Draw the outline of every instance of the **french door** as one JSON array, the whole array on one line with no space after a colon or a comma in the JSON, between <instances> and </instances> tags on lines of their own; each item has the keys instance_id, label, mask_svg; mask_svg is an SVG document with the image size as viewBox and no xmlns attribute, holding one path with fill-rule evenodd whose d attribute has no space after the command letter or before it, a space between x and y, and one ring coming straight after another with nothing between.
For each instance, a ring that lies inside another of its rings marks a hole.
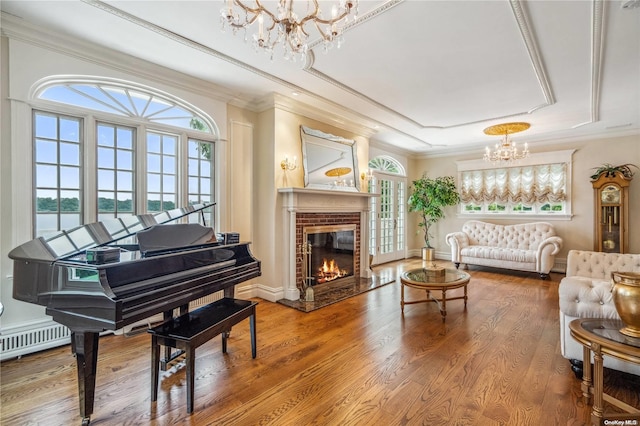
<instances>
[{"instance_id":1,"label":"french door","mask_svg":"<svg viewBox=\"0 0 640 426\"><path fill-rule=\"evenodd\" d=\"M371 190L381 196L371 198L372 204L372 212L370 222L370 254L374 255L373 264L379 264L405 258L406 248L406 178L376 173Z\"/></svg>"}]
</instances>

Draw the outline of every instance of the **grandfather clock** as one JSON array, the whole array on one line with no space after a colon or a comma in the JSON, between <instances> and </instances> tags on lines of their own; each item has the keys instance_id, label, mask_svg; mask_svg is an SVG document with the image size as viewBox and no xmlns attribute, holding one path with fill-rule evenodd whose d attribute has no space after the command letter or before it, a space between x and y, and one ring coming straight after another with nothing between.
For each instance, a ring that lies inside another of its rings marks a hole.
<instances>
[{"instance_id":1,"label":"grandfather clock","mask_svg":"<svg viewBox=\"0 0 640 426\"><path fill-rule=\"evenodd\" d=\"M630 179L625 177L619 172L612 173L601 173L592 183L594 189L595 211L595 233L594 250L599 252L620 253L627 253L629 233L628 229L629 217L629 191Z\"/></svg>"}]
</instances>

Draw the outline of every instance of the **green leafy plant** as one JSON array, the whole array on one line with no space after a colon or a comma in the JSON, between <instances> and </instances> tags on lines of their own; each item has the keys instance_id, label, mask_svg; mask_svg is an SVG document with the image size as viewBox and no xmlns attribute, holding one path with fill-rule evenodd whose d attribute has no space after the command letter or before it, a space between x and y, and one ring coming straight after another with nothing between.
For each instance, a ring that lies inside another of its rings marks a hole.
<instances>
[{"instance_id":1,"label":"green leafy plant","mask_svg":"<svg viewBox=\"0 0 640 426\"><path fill-rule=\"evenodd\" d=\"M205 143L198 143L198 150L203 159L211 160L211 144ZM201 120L196 117L192 117L189 124L191 128L197 130L206 132L208 129L207 125Z\"/></svg>"},{"instance_id":2,"label":"green leafy plant","mask_svg":"<svg viewBox=\"0 0 640 426\"><path fill-rule=\"evenodd\" d=\"M413 181L411 187L412 191L408 199L409 212L418 212L421 216L421 221L418 225L423 230L424 234L425 247L431 248L430 240L433 236L430 233L431 226L444 217L443 207L457 205L460 201L460 196L456 189L455 182L453 176L446 176L433 179L423 175L422 178Z\"/></svg>"},{"instance_id":3,"label":"green leafy plant","mask_svg":"<svg viewBox=\"0 0 640 426\"><path fill-rule=\"evenodd\" d=\"M614 177L618 173L622 174L623 178L630 179L633 177L634 173L631 168L633 167L638 169L638 166L631 164L626 164L615 166L607 163L599 167L593 169L597 170L591 177L592 181L596 179L604 173L607 177Z\"/></svg>"}]
</instances>

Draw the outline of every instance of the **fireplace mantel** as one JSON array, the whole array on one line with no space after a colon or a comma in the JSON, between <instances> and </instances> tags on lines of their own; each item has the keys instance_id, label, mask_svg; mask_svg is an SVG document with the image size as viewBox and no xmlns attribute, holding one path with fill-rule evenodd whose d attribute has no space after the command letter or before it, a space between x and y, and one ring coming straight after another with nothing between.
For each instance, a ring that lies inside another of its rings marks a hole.
<instances>
[{"instance_id":1,"label":"fireplace mantel","mask_svg":"<svg viewBox=\"0 0 640 426\"><path fill-rule=\"evenodd\" d=\"M290 187L286 188L279 188L277 192L284 193L307 194L324 196L328 195L332 195L358 197L364 197L369 198L378 196L377 194L373 194L364 192L354 191L339 190L339 189L334 190L330 190L312 189L296 187Z\"/></svg>"},{"instance_id":2,"label":"fireplace mantel","mask_svg":"<svg viewBox=\"0 0 640 426\"><path fill-rule=\"evenodd\" d=\"M277 190L283 197L283 204L287 209L297 211L314 211L333 212L356 211L369 211L369 199L379 195L364 192L337 190L327 190L300 188L281 188Z\"/></svg>"},{"instance_id":3,"label":"fireplace mantel","mask_svg":"<svg viewBox=\"0 0 640 426\"><path fill-rule=\"evenodd\" d=\"M297 300L301 297L296 282L297 253L296 226L301 226L297 221L298 216L303 216L307 222L310 215L317 214L321 216L318 220L327 220L327 214L342 214L353 217L355 213L359 228L358 255L359 274L360 278L370 278L369 261L369 234L368 229L370 206L369 199L379 195L362 192L352 191L299 188L279 188L278 192L281 200L283 231L285 235L283 251L285 255L284 292L284 297L289 300Z\"/></svg>"}]
</instances>

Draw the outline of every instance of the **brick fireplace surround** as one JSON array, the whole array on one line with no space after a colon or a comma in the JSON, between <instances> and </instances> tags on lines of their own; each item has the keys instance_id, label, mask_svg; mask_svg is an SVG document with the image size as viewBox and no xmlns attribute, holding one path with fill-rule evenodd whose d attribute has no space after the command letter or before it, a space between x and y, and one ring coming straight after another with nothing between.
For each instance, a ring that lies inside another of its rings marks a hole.
<instances>
[{"instance_id":1,"label":"brick fireplace surround","mask_svg":"<svg viewBox=\"0 0 640 426\"><path fill-rule=\"evenodd\" d=\"M296 213L296 241L295 246L300 247L303 243L303 227L316 226L341 225L352 224L356 225L354 241L354 268L353 275L360 278L360 256L361 244L359 244L361 231L360 220L360 213ZM296 261L296 282L301 282L303 277L302 274L302 262Z\"/></svg>"},{"instance_id":2,"label":"brick fireplace surround","mask_svg":"<svg viewBox=\"0 0 640 426\"><path fill-rule=\"evenodd\" d=\"M301 282L302 274L302 258L298 249L303 241L303 227L308 226L314 226L356 224L354 251L354 277L371 278L371 272L367 266L369 249L368 244L369 237L367 224L369 219L369 199L376 194L335 190L324 190L297 188L279 188L283 213L283 229L285 236L284 252L285 252L284 298L288 300L299 300L300 294L297 284Z\"/></svg>"}]
</instances>

